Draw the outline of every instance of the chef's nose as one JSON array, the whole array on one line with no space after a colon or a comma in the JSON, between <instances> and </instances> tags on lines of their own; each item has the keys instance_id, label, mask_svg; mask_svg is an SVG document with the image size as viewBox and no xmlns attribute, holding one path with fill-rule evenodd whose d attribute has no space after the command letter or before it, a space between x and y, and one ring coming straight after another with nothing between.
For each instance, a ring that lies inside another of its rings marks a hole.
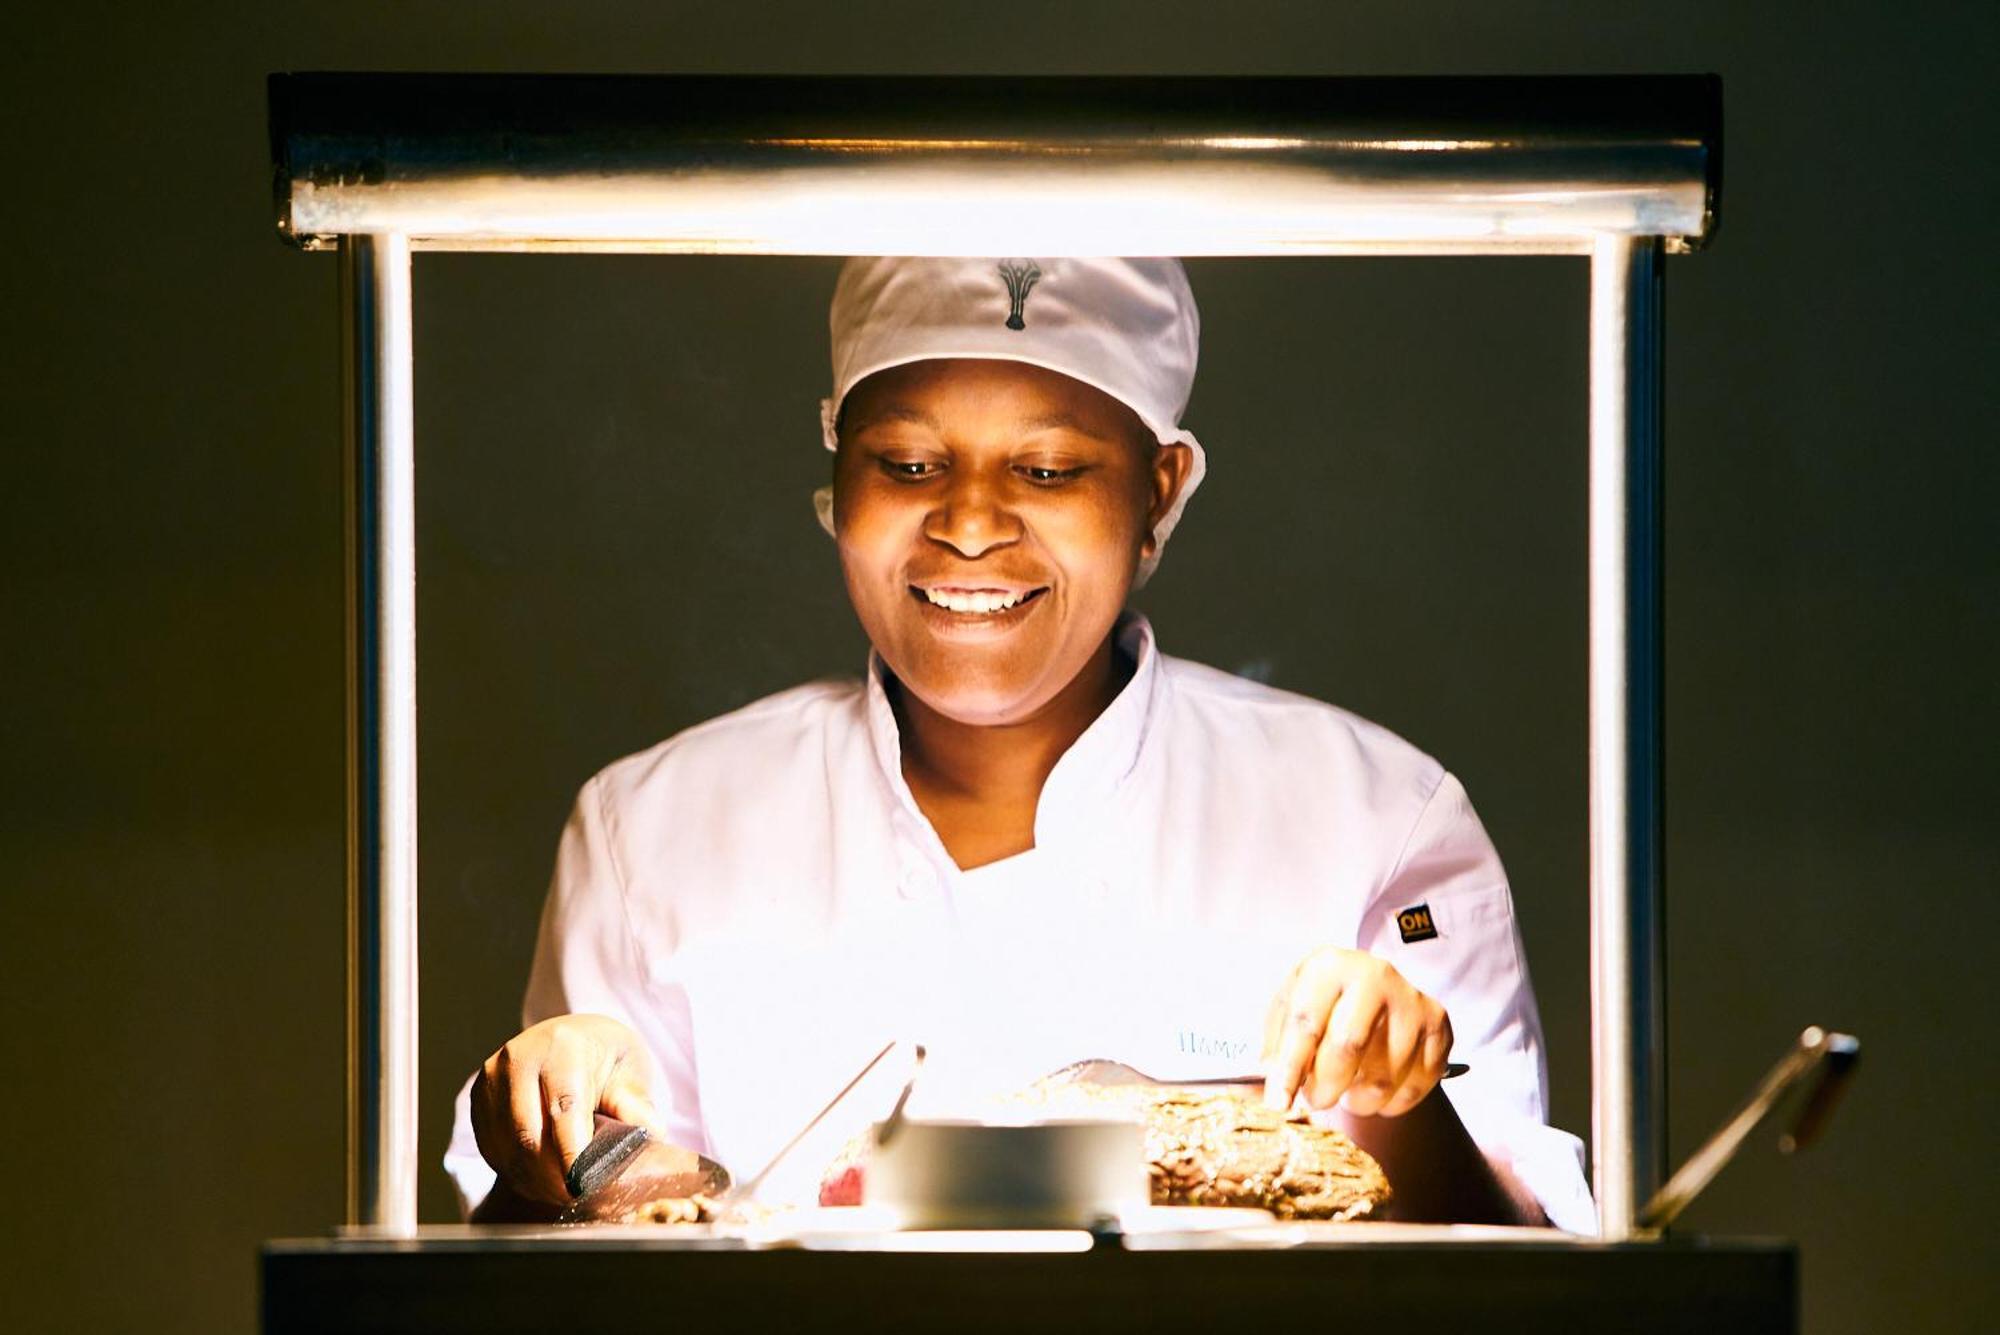
<instances>
[{"instance_id":1,"label":"chef's nose","mask_svg":"<svg viewBox=\"0 0 2000 1335\"><path fill-rule=\"evenodd\" d=\"M948 474L944 490L926 520L924 531L927 538L950 546L964 557L975 558L992 549L1018 541L1022 534L1021 521L1008 503L1004 483L974 469L959 469Z\"/></svg>"}]
</instances>

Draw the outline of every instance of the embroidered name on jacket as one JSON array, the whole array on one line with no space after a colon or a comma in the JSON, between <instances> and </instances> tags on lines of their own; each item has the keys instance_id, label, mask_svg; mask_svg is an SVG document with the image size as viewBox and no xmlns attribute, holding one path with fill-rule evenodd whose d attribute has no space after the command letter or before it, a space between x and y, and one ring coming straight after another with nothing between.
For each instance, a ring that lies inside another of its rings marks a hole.
<instances>
[{"instance_id":1,"label":"embroidered name on jacket","mask_svg":"<svg viewBox=\"0 0 2000 1335\"><path fill-rule=\"evenodd\" d=\"M1438 935L1431 912L1426 902L1396 912L1396 922L1402 941L1407 944L1435 939Z\"/></svg>"},{"instance_id":2,"label":"embroidered name on jacket","mask_svg":"<svg viewBox=\"0 0 2000 1335\"><path fill-rule=\"evenodd\" d=\"M1188 1030L1177 1031L1177 1043L1180 1053L1203 1056L1218 1057L1231 1061L1247 1060L1250 1048L1249 1041L1242 1039L1234 1039Z\"/></svg>"}]
</instances>

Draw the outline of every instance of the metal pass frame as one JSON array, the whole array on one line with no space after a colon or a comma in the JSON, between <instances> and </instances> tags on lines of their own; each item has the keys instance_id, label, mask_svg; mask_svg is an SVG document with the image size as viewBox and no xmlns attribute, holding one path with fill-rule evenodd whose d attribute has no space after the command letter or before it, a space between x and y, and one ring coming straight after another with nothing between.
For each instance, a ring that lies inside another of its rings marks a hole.
<instances>
[{"instance_id":1,"label":"metal pass frame","mask_svg":"<svg viewBox=\"0 0 2000 1335\"><path fill-rule=\"evenodd\" d=\"M1579 255L1589 261L1589 738L1593 1183L1606 1240L1642 1235L1637 1214L1663 1176L1661 425L1662 254L1695 250L1713 233L1720 187L1721 85L1715 76L1475 78L828 78L298 73L268 81L279 233L305 250L340 250L347 406L349 1045L348 1223L394 1235L415 1231L417 1191L417 861L411 255L418 249L782 254Z\"/></svg>"}]
</instances>

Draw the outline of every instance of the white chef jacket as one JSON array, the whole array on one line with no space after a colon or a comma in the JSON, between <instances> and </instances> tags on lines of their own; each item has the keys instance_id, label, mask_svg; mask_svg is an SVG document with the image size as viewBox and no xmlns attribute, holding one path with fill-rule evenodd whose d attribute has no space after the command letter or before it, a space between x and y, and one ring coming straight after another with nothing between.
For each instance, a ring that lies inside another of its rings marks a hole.
<instances>
[{"instance_id":1,"label":"white chef jacket","mask_svg":"<svg viewBox=\"0 0 2000 1335\"><path fill-rule=\"evenodd\" d=\"M1105 1056L1171 1080L1257 1071L1267 1005L1295 962L1322 944L1377 954L1448 1009L1464 1074L1442 1086L1477 1144L1508 1162L1558 1227L1586 1233L1596 1227L1577 1138L1545 1125L1546 1073L1540 1025L1503 867L1458 782L1436 762L1390 732L1336 707L1158 653L1147 620L1128 613L1118 632L1137 669L1122 691L1058 761L1039 797L1032 850L967 872L957 868L906 786L882 662L872 654L866 680L809 684L771 696L612 764L583 786L562 838L523 1008L523 1025L572 1011L612 1015L641 1034L657 1067L652 1088L667 1136L721 1160L740 1179L756 1171L890 1038L923 1041L931 1052L913 1108L957 1112L972 1095L1014 1089L1071 1061ZM841 1140L885 1112L904 1073L885 1061L874 1090L860 1090L771 1176L764 1200L807 1200ZM467 1081L446 1160L468 1211L493 1184L470 1129Z\"/></svg>"}]
</instances>

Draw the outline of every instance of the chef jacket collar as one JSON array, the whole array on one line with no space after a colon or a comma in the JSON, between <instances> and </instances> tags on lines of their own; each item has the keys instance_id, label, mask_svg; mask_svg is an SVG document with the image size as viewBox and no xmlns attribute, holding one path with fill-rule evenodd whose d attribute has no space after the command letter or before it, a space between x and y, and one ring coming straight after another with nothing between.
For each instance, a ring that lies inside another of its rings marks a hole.
<instances>
[{"instance_id":1,"label":"chef jacket collar","mask_svg":"<svg viewBox=\"0 0 2000 1335\"><path fill-rule=\"evenodd\" d=\"M1144 615L1129 611L1122 614L1115 629L1117 646L1136 662L1134 673L1122 690L1061 757L1045 783L1037 805L1035 836L1037 849L1055 849L1088 835L1104 818L1104 805L1138 764L1164 689L1152 627ZM951 861L935 831L917 805L902 773L900 733L885 687L887 669L878 652L870 651L866 689L869 730L881 772L895 799L894 819L899 832L920 842L947 866Z\"/></svg>"}]
</instances>

